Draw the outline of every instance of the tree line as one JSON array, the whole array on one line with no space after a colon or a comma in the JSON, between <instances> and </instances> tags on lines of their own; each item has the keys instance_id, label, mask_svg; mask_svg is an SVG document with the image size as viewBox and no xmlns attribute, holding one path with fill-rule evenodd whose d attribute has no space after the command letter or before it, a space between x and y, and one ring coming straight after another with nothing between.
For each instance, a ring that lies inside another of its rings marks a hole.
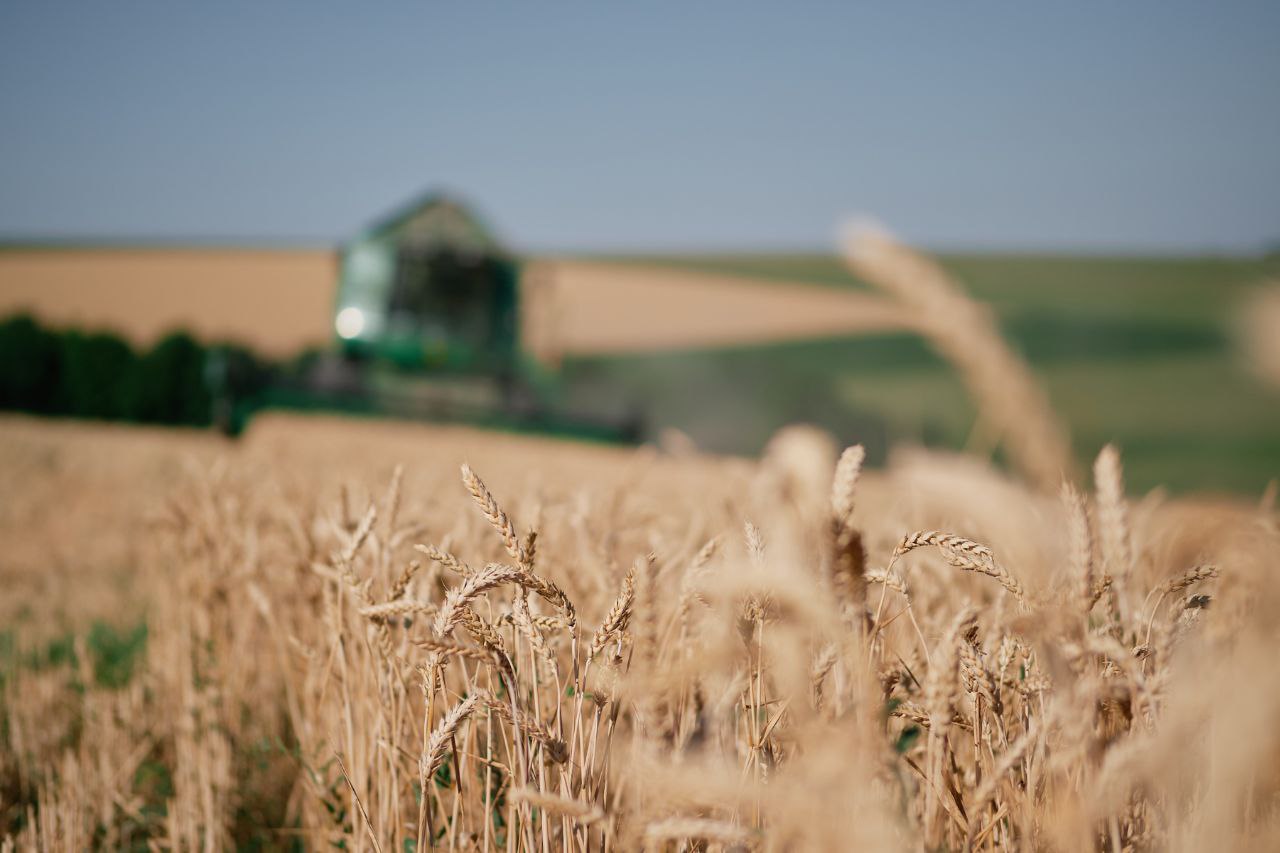
<instances>
[{"instance_id":1,"label":"tree line","mask_svg":"<svg viewBox=\"0 0 1280 853\"><path fill-rule=\"evenodd\" d=\"M271 367L243 347L225 344L205 345L183 330L172 332L147 349L134 348L124 338L108 332L48 328L29 315L18 315L0 321L0 409L48 415L175 425L206 426L214 423L219 387L227 382L228 374L253 382L266 375Z\"/></svg>"}]
</instances>

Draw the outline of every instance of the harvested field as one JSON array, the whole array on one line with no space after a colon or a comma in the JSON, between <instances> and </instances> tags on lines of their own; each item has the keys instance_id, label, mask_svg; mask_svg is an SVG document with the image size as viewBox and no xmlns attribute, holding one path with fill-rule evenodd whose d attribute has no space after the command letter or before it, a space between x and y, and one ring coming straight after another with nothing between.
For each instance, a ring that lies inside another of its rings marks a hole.
<instances>
[{"instance_id":1,"label":"harvested field","mask_svg":"<svg viewBox=\"0 0 1280 853\"><path fill-rule=\"evenodd\" d=\"M836 336L900 329L905 325L903 316L892 304L871 295L808 284L684 270L672 267L566 260L540 261L532 271L534 305L524 336L535 353L559 356L653 352Z\"/></svg>"},{"instance_id":2,"label":"harvested field","mask_svg":"<svg viewBox=\"0 0 1280 853\"><path fill-rule=\"evenodd\" d=\"M0 552L6 596L0 663L0 834L20 849L270 848L587 850L1274 849L1280 842L1280 673L1272 663L1280 632L1280 590L1272 571L1280 539L1275 506L1128 495L1121 452L1107 446L1088 474L1070 471L1052 411L973 305L934 268L888 241L870 242L853 253L866 278L918 311L922 332L958 363L979 405L1004 436L1017 477L974 458L898 450L884 470L862 471L863 454L807 427L780 432L760 461L593 447L444 428L322 418L263 416L236 445L207 435L0 419L0 461L6 468L0 534L24 544Z\"/></svg>"},{"instance_id":3,"label":"harvested field","mask_svg":"<svg viewBox=\"0 0 1280 853\"><path fill-rule=\"evenodd\" d=\"M332 250L108 248L29 249L17 247L0 251L0 316L29 311L51 324L113 330L143 345L174 329L187 329L203 339L239 341L269 355L286 357L329 341L338 274L336 253ZM531 351L546 358L597 353L647 352L838 335L900 326L892 310L874 297L809 285L641 266L556 260L530 262L525 278L523 335Z\"/></svg>"},{"instance_id":4,"label":"harvested field","mask_svg":"<svg viewBox=\"0 0 1280 853\"><path fill-rule=\"evenodd\" d=\"M52 324L112 330L139 344L149 344L170 331L183 328L204 340L228 340L247 345L269 356L289 357L308 347L328 343L336 284L337 260L333 251L317 250L163 248L131 249L12 249L0 250L0 316L27 311Z\"/></svg>"}]
</instances>

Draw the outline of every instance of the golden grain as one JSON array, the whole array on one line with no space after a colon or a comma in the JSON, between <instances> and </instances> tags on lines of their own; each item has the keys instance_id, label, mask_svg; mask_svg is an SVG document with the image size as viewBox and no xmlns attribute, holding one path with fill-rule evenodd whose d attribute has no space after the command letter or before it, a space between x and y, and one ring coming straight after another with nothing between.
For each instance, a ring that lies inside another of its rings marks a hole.
<instances>
[{"instance_id":1,"label":"golden grain","mask_svg":"<svg viewBox=\"0 0 1280 853\"><path fill-rule=\"evenodd\" d=\"M1062 436L1010 352L981 339L995 329L946 276L899 247L876 244L859 264L916 309L926 333L967 372L985 419L999 426L1028 485L967 473L954 493L896 466L868 470L858 445L836 458L829 438L795 455L824 461L820 475L769 480L770 463L581 446L446 428L264 416L236 446L205 436L0 418L0 525L6 628L0 666L0 849L226 849L230 847L564 851L658 849L1270 849L1280 834L1280 773L1280 676L1271 661L1280 639L1280 588L1270 576L1280 541L1273 508L1187 501L1128 503L1118 449L1099 454L1092 501L1063 481ZM123 675L90 623L145 616L146 642ZM469 456L511 489L505 509L475 471L458 463ZM957 569L997 580L966 583ZM425 529L438 545L410 545ZM136 523L152 504L160 521Z\"/></svg>"}]
</instances>

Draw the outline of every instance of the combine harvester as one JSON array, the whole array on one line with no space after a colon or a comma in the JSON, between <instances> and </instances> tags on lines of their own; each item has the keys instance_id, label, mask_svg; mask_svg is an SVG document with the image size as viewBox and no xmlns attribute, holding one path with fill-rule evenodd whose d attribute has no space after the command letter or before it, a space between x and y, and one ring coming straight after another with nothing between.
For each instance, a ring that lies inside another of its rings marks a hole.
<instances>
[{"instance_id":1,"label":"combine harvester","mask_svg":"<svg viewBox=\"0 0 1280 853\"><path fill-rule=\"evenodd\" d=\"M608 416L565 412L557 402L557 377L521 347L522 265L463 204L432 193L374 224L348 243L340 251L340 278L333 312L333 345L291 370L257 371L237 363L233 354L224 352L211 359L209 373L218 424L229 434L238 434L255 412L268 408L319 410L451 422L618 442L636 442L643 433L638 415Z\"/></svg>"}]
</instances>

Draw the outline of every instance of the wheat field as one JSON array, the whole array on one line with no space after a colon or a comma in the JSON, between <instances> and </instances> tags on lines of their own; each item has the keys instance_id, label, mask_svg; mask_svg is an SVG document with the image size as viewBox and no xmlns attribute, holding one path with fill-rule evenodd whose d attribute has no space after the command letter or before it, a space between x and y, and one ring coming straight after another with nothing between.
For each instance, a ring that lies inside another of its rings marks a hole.
<instances>
[{"instance_id":1,"label":"wheat field","mask_svg":"<svg viewBox=\"0 0 1280 853\"><path fill-rule=\"evenodd\" d=\"M862 452L802 426L780 432L760 460L711 457L683 447L618 449L417 425L264 415L237 445L207 435L11 419L0 421L0 534L6 640L0 725L0 835L5 849L690 850L1270 850L1280 846L1280 670L1274 665L1280 592L1272 571L1280 540L1273 506L1128 494L1121 449L1106 447L1089 473L1071 470L1070 438L987 315L931 264L884 237L861 235L850 248L851 262L915 318L914 327L954 362L1006 452L1008 471L983 459L900 448L884 469L862 471ZM85 626L103 621L145 624L145 640L124 667ZM42 654L68 630L67 654Z\"/></svg>"}]
</instances>

